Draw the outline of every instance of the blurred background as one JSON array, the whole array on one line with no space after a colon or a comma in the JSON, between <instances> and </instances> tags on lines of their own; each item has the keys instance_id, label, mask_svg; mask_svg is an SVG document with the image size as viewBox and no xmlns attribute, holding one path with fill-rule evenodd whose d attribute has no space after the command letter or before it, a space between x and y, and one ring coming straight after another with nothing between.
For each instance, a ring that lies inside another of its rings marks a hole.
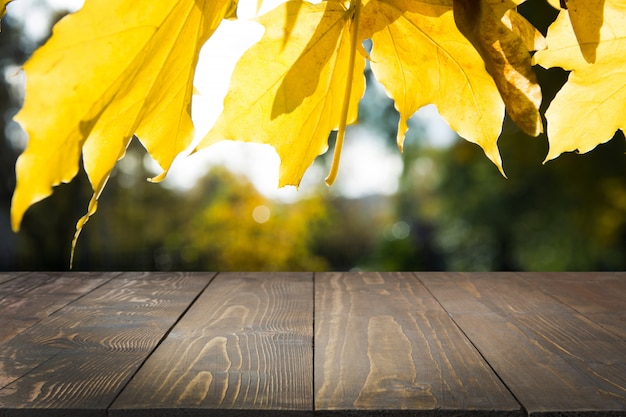
<instances>
[{"instance_id":1,"label":"blurred background","mask_svg":"<svg viewBox=\"0 0 626 417\"><path fill-rule=\"evenodd\" d=\"M99 209L83 230L75 253L76 270L313 270L519 270L626 270L626 143L620 131L613 140L584 155L567 154L542 165L547 151L547 137L529 138L506 119L499 143L508 179L502 177L480 148L459 138L447 129L431 107L413 117L402 155L394 144L398 117L392 103L368 71L368 89L361 104L359 125L349 130L338 183L330 189L323 184L332 155L322 155L308 171L299 190L276 190L278 158L271 150L259 145L221 144L176 165L167 181L155 185L145 180L158 172L138 141L132 143L125 158L119 162L101 198ZM14 164L28 139L12 118L22 103L24 76L19 69L34 49L49 36L51 24L76 7L76 2L33 0L19 0L11 4L0 37L0 270L66 270L69 266L70 245L76 222L85 212L92 191L84 173L29 210L18 235L10 230L9 214L11 197L15 186ZM519 11L544 30L556 13L541 0L528 0ZM562 70L536 68L547 104L568 76Z\"/></svg>"}]
</instances>

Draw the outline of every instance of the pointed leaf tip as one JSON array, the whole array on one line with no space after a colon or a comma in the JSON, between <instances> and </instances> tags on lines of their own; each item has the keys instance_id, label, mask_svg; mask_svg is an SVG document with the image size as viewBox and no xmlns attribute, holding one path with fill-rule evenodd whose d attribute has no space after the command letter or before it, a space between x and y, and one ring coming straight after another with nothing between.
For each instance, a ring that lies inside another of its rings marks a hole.
<instances>
[{"instance_id":1,"label":"pointed leaf tip","mask_svg":"<svg viewBox=\"0 0 626 417\"><path fill-rule=\"evenodd\" d=\"M537 136L544 130L539 110L542 98L541 91L531 64L531 56L527 46L529 42L524 40L520 35L528 32L526 26L520 30L514 30L516 26L523 25L526 21L513 10L509 10L501 16L495 13L486 0L453 0L455 22L460 31L472 44L483 59L490 74L493 78L504 101L508 113L515 122L523 131L532 136ZM532 44L536 43L533 38Z\"/></svg>"},{"instance_id":2,"label":"pointed leaf tip","mask_svg":"<svg viewBox=\"0 0 626 417\"><path fill-rule=\"evenodd\" d=\"M236 2L232 0L180 0L173 2L111 0L107 2L87 2L82 9L60 21L49 41L36 51L25 65L26 79L26 93L24 105L15 118L29 134L29 141L16 166L17 184L12 203L12 228L17 231L27 207L51 194L54 186L71 180L76 175L82 150L84 166L92 185L96 199L107 180L117 160L121 158L134 133L138 136L153 158L167 170L178 153L186 149L194 136L190 113L194 73L200 49ZM89 216L95 211L96 204L90 204Z\"/></svg>"},{"instance_id":3,"label":"pointed leaf tip","mask_svg":"<svg viewBox=\"0 0 626 417\"><path fill-rule=\"evenodd\" d=\"M626 9L622 0L603 0L603 5L597 13L603 16L600 29L594 28L593 33L599 33L599 39L595 47L595 60L590 63L589 58L580 48L580 33L576 30L570 9L574 6L583 8L578 2L567 1L568 10L562 10L549 28L546 39L548 47L535 54L535 61L544 68L559 67L571 71L567 81L554 98L546 112L548 140L550 146L546 161L556 158L564 152L574 151L584 153L610 140L618 129L625 130L624 113L626 106L626 91L623 87L626 81L623 69L626 65ZM588 4L596 4L593 0Z\"/></svg>"},{"instance_id":4,"label":"pointed leaf tip","mask_svg":"<svg viewBox=\"0 0 626 417\"><path fill-rule=\"evenodd\" d=\"M351 48L350 23L351 14L342 3L331 1L314 4L299 0L291 0L257 19L266 27L262 40L246 51L235 67L224 103L224 109L215 125L195 149L202 149L222 140L238 140L273 145L280 158L279 186L298 185L304 173L316 157L328 149L328 134L340 126L347 79L352 81L345 124L356 122L359 101L365 89L364 74L365 59L356 53L353 67L349 65ZM284 28L286 20L294 23L286 43Z\"/></svg>"},{"instance_id":5,"label":"pointed leaf tip","mask_svg":"<svg viewBox=\"0 0 626 417\"><path fill-rule=\"evenodd\" d=\"M369 2L363 7L363 19L372 34L365 33L372 38L371 65L372 71L387 93L394 101L400 116L397 135L397 143L401 150L408 127L407 121L420 108L429 104L436 105L439 113L452 129L465 139L481 146L487 155L502 172L502 167L497 145L504 116L504 104L493 79L489 74L481 57L473 46L456 27L451 3L432 4L432 2L393 0Z\"/></svg>"}]
</instances>

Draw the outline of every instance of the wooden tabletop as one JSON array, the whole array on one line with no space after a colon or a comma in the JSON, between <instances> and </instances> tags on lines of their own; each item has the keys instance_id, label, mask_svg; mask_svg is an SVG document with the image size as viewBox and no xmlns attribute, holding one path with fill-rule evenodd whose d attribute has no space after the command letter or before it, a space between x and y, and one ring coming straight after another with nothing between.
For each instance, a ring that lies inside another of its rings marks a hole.
<instances>
[{"instance_id":1,"label":"wooden tabletop","mask_svg":"<svg viewBox=\"0 0 626 417\"><path fill-rule=\"evenodd\" d=\"M302 416L306 415L369 416L626 416L626 273L135 273L19 273L0 273L0 416Z\"/></svg>"}]
</instances>

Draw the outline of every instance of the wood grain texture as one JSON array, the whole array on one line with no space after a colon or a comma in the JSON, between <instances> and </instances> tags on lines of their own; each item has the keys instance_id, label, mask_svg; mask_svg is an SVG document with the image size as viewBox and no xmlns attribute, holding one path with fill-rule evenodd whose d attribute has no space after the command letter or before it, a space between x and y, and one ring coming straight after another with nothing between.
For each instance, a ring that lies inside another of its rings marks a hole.
<instances>
[{"instance_id":1,"label":"wood grain texture","mask_svg":"<svg viewBox=\"0 0 626 417\"><path fill-rule=\"evenodd\" d=\"M525 273L521 276L531 285L550 295L601 326L626 340L626 272L601 273L595 272L575 273L564 273Z\"/></svg>"},{"instance_id":2,"label":"wood grain texture","mask_svg":"<svg viewBox=\"0 0 626 417\"><path fill-rule=\"evenodd\" d=\"M0 357L0 375L4 381L13 381L0 390L0 408L10 415L41 415L45 408L45 414L72 415L102 415L140 365L202 290L207 286L214 274L200 273L125 273L114 278L102 286L58 311L30 328L4 345Z\"/></svg>"},{"instance_id":3,"label":"wood grain texture","mask_svg":"<svg viewBox=\"0 0 626 417\"><path fill-rule=\"evenodd\" d=\"M315 337L315 411L323 414L356 412L360 415L382 414L387 415L390 410L420 411L420 415L466 412L470 415L521 415L520 407L482 358L420 282L409 274L387 273L325 273L316 275Z\"/></svg>"},{"instance_id":4,"label":"wood grain texture","mask_svg":"<svg viewBox=\"0 0 626 417\"><path fill-rule=\"evenodd\" d=\"M312 409L312 391L313 285L311 273L223 273L218 275L208 288L131 381L110 409L110 416L249 415L299 415L310 413Z\"/></svg>"},{"instance_id":5,"label":"wood grain texture","mask_svg":"<svg viewBox=\"0 0 626 417\"><path fill-rule=\"evenodd\" d=\"M4 273L0 274L0 398L0 417L113 416L414 416L453 417L462 416L626 417L626 351L623 316L626 305L626 273L323 273L241 273L219 274L195 273Z\"/></svg>"},{"instance_id":6,"label":"wood grain texture","mask_svg":"<svg viewBox=\"0 0 626 417\"><path fill-rule=\"evenodd\" d=\"M29 327L80 297L115 277L118 273L92 273L84 272L68 274L56 272L46 273L39 272L28 274L17 274L10 280L5 280L0 286L0 346L22 332ZM11 274L4 274L5 278Z\"/></svg>"},{"instance_id":7,"label":"wood grain texture","mask_svg":"<svg viewBox=\"0 0 626 417\"><path fill-rule=\"evenodd\" d=\"M24 275L28 274L28 272L0 272L0 284L18 277Z\"/></svg>"},{"instance_id":8,"label":"wood grain texture","mask_svg":"<svg viewBox=\"0 0 626 417\"><path fill-rule=\"evenodd\" d=\"M441 273L418 273L417 275L449 313L487 360L530 415L560 415L585 411L616 415L626 410L626 345L623 340L548 294L533 282L516 273L463 274Z\"/></svg>"}]
</instances>

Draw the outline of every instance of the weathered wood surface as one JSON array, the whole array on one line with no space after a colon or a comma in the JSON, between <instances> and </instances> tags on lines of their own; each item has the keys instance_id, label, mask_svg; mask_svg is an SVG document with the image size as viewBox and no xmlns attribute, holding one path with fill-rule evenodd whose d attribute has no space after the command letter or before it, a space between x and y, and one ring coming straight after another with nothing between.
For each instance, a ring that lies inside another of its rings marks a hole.
<instances>
[{"instance_id":1,"label":"weathered wood surface","mask_svg":"<svg viewBox=\"0 0 626 417\"><path fill-rule=\"evenodd\" d=\"M626 416L626 273L219 273L0 273L0 416L289 416L294 415L415 416Z\"/></svg>"},{"instance_id":2,"label":"weathered wood surface","mask_svg":"<svg viewBox=\"0 0 626 417\"><path fill-rule=\"evenodd\" d=\"M254 273L221 273L184 318L174 328L167 338L145 364L111 408L111 416L133 415L158 416L185 410L185 415L207 415L207 409L233 411L232 416L241 415L247 410L252 410L251 415L258 415L264 411L281 410L295 414L311 410L313 395L312 345L313 337L313 273L272 274Z\"/></svg>"},{"instance_id":3,"label":"weathered wood surface","mask_svg":"<svg viewBox=\"0 0 626 417\"><path fill-rule=\"evenodd\" d=\"M39 272L27 274L0 274L0 291L0 343L5 343L29 327L85 294L103 284L120 273L74 273L70 275L61 273L44 273ZM2 379L0 376L0 387Z\"/></svg>"},{"instance_id":4,"label":"weathered wood surface","mask_svg":"<svg viewBox=\"0 0 626 417\"><path fill-rule=\"evenodd\" d=\"M521 415L520 406L481 357L423 285L410 274L388 273L324 273L316 276L316 336L315 367L316 410L345 410L360 409L373 411L390 410L452 411L479 412L496 411L504 415Z\"/></svg>"},{"instance_id":5,"label":"weathered wood surface","mask_svg":"<svg viewBox=\"0 0 626 417\"><path fill-rule=\"evenodd\" d=\"M541 413L558 415L583 411L612 412L626 413L626 342L537 287L538 281L524 279L517 273L464 274L436 273L417 273L419 277L469 338L524 407L529 414Z\"/></svg>"},{"instance_id":6,"label":"weathered wood surface","mask_svg":"<svg viewBox=\"0 0 626 417\"><path fill-rule=\"evenodd\" d=\"M29 272L0 272L0 285L4 282L8 281L20 276L29 274L27 273Z\"/></svg>"},{"instance_id":7,"label":"weathered wood surface","mask_svg":"<svg viewBox=\"0 0 626 417\"><path fill-rule=\"evenodd\" d=\"M60 415L102 415L127 382L172 326L207 285L214 274L164 274L126 273L116 277L41 321L2 345L0 362L0 415L25 415L41 416L54 410ZM68 285L67 290L72 291L73 285Z\"/></svg>"},{"instance_id":8,"label":"weathered wood surface","mask_svg":"<svg viewBox=\"0 0 626 417\"><path fill-rule=\"evenodd\" d=\"M525 280L529 281L530 285L535 286L606 329L626 340L626 273L622 272L609 273L526 273L522 275Z\"/></svg>"}]
</instances>

